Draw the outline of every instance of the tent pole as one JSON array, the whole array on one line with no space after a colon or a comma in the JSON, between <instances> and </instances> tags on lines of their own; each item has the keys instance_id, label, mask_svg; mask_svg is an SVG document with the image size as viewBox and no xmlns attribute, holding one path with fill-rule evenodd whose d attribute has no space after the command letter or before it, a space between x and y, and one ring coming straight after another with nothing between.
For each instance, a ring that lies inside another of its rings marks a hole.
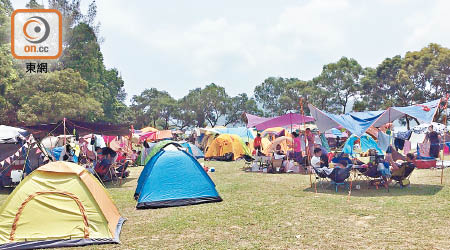
<instances>
[{"instance_id":1,"label":"tent pole","mask_svg":"<svg viewBox=\"0 0 450 250\"><path fill-rule=\"evenodd\" d=\"M444 127L445 125L444 134L444 139L442 157L442 161L441 176L440 181L441 185L443 184L444 166L444 154L446 143L446 137L447 131L446 133L447 123L448 106L448 102L449 94L447 94L445 101L446 102L445 105L444 110L445 108L444 121Z\"/></svg>"},{"instance_id":2,"label":"tent pole","mask_svg":"<svg viewBox=\"0 0 450 250\"><path fill-rule=\"evenodd\" d=\"M66 145L66 119L64 116L63 121L63 125L64 139L64 145Z\"/></svg>"},{"instance_id":3,"label":"tent pole","mask_svg":"<svg viewBox=\"0 0 450 250\"><path fill-rule=\"evenodd\" d=\"M303 131L305 142L305 150L307 157L309 163L310 161L310 152L308 152L306 144L306 135L305 133L306 127L304 123L304 118L303 101L303 97L301 97L300 100L300 104L301 118L301 122L304 126L304 131ZM309 174L310 184L312 188L312 171L310 169L308 170Z\"/></svg>"}]
</instances>

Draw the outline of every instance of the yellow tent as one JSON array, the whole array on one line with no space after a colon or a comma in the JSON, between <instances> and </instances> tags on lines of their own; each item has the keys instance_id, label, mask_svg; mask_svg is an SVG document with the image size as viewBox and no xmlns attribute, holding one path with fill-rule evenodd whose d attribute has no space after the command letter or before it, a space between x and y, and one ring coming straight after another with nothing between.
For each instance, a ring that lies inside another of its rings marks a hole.
<instances>
[{"instance_id":1,"label":"yellow tent","mask_svg":"<svg viewBox=\"0 0 450 250\"><path fill-rule=\"evenodd\" d=\"M119 236L124 219L120 215L118 210L104 188L95 177L84 168L73 163L63 162L58 161L47 164L37 169L24 179L9 196L0 209L0 249L7 248L22 249L56 247L77 246L93 244L114 243L119 243Z\"/></svg>"},{"instance_id":2,"label":"yellow tent","mask_svg":"<svg viewBox=\"0 0 450 250\"><path fill-rule=\"evenodd\" d=\"M231 134L221 134L212 141L207 150L205 154L205 158L220 156L224 156L227 152L228 153L232 152L234 154L233 161L245 154L250 154L248 147L245 145L240 136Z\"/></svg>"},{"instance_id":3,"label":"yellow tent","mask_svg":"<svg viewBox=\"0 0 450 250\"><path fill-rule=\"evenodd\" d=\"M263 152L265 155L269 155L276 150L276 146L279 145L281 145L281 149L286 153L289 151L292 146L293 142L293 139L290 137L286 136L282 136L275 139L269 146L264 148Z\"/></svg>"},{"instance_id":4,"label":"yellow tent","mask_svg":"<svg viewBox=\"0 0 450 250\"><path fill-rule=\"evenodd\" d=\"M155 132L159 131L158 129L151 127L146 127L139 130L144 133L151 132Z\"/></svg>"}]
</instances>

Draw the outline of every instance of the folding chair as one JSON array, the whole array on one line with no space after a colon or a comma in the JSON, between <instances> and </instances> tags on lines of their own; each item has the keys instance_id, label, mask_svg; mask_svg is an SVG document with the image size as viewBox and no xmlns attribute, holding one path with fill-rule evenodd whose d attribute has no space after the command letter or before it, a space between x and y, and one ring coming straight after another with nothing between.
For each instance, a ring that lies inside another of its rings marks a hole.
<instances>
[{"instance_id":1,"label":"folding chair","mask_svg":"<svg viewBox=\"0 0 450 250\"><path fill-rule=\"evenodd\" d=\"M391 181L395 181L395 182L394 186L399 185L401 188L410 186L410 182L409 179L411 175L415 168L415 166L416 165L412 164L403 163L399 168L399 169L393 171L390 179Z\"/></svg>"}]
</instances>

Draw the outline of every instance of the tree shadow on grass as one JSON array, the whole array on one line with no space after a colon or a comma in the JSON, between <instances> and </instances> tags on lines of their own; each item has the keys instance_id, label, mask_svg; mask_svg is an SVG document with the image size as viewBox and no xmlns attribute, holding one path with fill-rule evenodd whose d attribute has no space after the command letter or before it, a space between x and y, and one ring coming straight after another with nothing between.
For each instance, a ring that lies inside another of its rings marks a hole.
<instances>
[{"instance_id":1,"label":"tree shadow on grass","mask_svg":"<svg viewBox=\"0 0 450 250\"><path fill-rule=\"evenodd\" d=\"M369 186L368 181L353 181L352 184L351 196L360 197L370 197L393 196L431 196L436 194L444 188L440 185L426 184L415 184L413 182L410 186L401 188L399 185L394 186L393 183L389 186L389 191L383 186L378 187L378 189L374 186ZM344 195L349 195L349 190L347 187L341 186L338 187L338 192L335 191L335 186L328 182L326 182L321 185L317 185L317 193L329 194ZM305 192L309 192L316 193L316 188L313 182L313 187L308 187L302 190ZM356 189L359 184L360 189Z\"/></svg>"}]
</instances>

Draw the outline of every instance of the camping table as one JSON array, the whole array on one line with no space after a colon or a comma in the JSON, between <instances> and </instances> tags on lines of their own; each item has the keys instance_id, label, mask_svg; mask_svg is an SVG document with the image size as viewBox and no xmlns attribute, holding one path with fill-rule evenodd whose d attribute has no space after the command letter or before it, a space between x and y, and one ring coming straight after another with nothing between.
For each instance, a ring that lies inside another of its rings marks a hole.
<instances>
[{"instance_id":1,"label":"camping table","mask_svg":"<svg viewBox=\"0 0 450 250\"><path fill-rule=\"evenodd\" d=\"M271 157L269 156L254 156L254 162L260 163L259 164L261 169L265 166L269 166L269 165L271 161Z\"/></svg>"},{"instance_id":2,"label":"camping table","mask_svg":"<svg viewBox=\"0 0 450 250\"><path fill-rule=\"evenodd\" d=\"M362 173L358 170L367 168L367 165L363 164L365 165L353 165L352 168L352 179L355 180L363 180L363 178L361 178Z\"/></svg>"}]
</instances>

